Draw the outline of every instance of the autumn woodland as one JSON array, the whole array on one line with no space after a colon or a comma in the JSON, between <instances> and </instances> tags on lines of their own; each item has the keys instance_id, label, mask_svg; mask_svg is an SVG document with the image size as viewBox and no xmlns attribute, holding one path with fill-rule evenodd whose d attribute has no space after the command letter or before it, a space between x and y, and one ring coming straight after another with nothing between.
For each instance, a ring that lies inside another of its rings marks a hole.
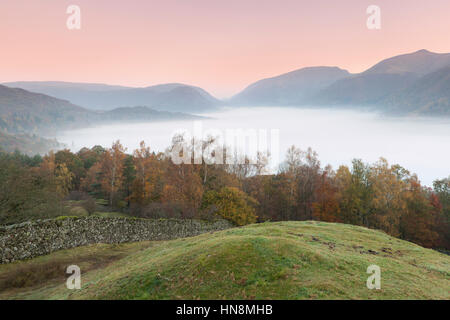
<instances>
[{"instance_id":1,"label":"autumn woodland","mask_svg":"<svg viewBox=\"0 0 450 320\"><path fill-rule=\"evenodd\" d=\"M313 220L351 224L381 230L392 236L411 241L426 247L446 250L450 249L450 178L437 179L432 188L421 185L419 177L397 164L389 164L386 159L381 158L375 163L368 164L355 158L350 166L343 165L337 168L322 166L318 154L311 149L301 150L293 146L287 150L284 160L275 174L268 174L266 170L268 159L259 154L255 162L246 158L233 164L207 164L204 158L201 164L176 164L172 162L169 152L179 144L187 144L179 136L165 152L154 153L143 141L138 149L128 152L118 140L109 148L100 147L84 148L75 153L67 149L32 157L17 153L0 155L0 223L5 224L72 214L70 203L77 200L88 215L100 210L120 213L124 215L145 218L194 218L209 219L224 218L239 226L257 222L270 221ZM210 140L203 142L203 148L207 147Z\"/></svg>"}]
</instances>

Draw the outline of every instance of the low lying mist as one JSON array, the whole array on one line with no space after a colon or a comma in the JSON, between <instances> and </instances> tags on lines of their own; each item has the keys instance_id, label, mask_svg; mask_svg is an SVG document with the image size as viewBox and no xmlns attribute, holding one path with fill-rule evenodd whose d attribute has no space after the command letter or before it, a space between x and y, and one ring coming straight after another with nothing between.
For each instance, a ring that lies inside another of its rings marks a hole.
<instances>
[{"instance_id":1,"label":"low lying mist","mask_svg":"<svg viewBox=\"0 0 450 320\"><path fill-rule=\"evenodd\" d=\"M233 129L279 130L279 159L283 161L286 150L293 144L304 150L309 147L318 152L322 165L331 164L335 169L342 164L350 165L352 158L359 158L366 162L375 162L381 157L386 158L391 164L398 163L412 172L417 173L422 183L431 186L434 180L450 176L450 120L407 118L390 118L373 113L344 110L279 108L275 107L263 108L231 108L215 113L201 114L213 118L202 121L203 131L213 129L222 131ZM115 124L63 132L55 137L73 151L77 151L81 148L97 145L109 147L113 141L119 139L130 153L139 146L139 142L143 140L155 151L163 151L168 147L175 132L183 131L194 132L194 122L190 120L151 123Z\"/></svg>"}]
</instances>

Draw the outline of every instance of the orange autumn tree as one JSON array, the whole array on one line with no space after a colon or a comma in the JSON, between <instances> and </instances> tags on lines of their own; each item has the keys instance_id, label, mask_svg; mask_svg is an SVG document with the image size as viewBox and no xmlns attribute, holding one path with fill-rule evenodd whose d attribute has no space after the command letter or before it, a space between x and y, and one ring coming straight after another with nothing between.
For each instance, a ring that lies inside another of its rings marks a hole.
<instances>
[{"instance_id":1,"label":"orange autumn tree","mask_svg":"<svg viewBox=\"0 0 450 320\"><path fill-rule=\"evenodd\" d=\"M67 167L65 163L57 164L55 160L55 155L53 152L49 152L49 154L43 158L43 161L38 169L38 173L39 177L45 181L48 186L53 186L55 192L59 195L64 197L68 194L71 189L74 175Z\"/></svg>"},{"instance_id":2,"label":"orange autumn tree","mask_svg":"<svg viewBox=\"0 0 450 320\"><path fill-rule=\"evenodd\" d=\"M291 198L290 203L294 204L291 209L290 216L296 220L307 220L313 218L313 204L315 201L315 191L319 182L321 174L320 162L318 159L318 154L310 148L305 151L297 148L293 145L287 150L285 162L280 167L280 173L285 175L289 184L289 195Z\"/></svg>"},{"instance_id":3,"label":"orange autumn tree","mask_svg":"<svg viewBox=\"0 0 450 320\"><path fill-rule=\"evenodd\" d=\"M150 157L151 155L150 148L146 146L144 141L140 141L140 148L135 150L133 153L133 160L136 172L136 178L133 184L133 188L132 199L138 203L143 204L145 200L148 196L151 190L151 184L149 179L150 167L151 166Z\"/></svg>"},{"instance_id":4,"label":"orange autumn tree","mask_svg":"<svg viewBox=\"0 0 450 320\"><path fill-rule=\"evenodd\" d=\"M123 172L126 148L121 145L119 140L118 140L112 144L112 147L104 152L100 161L101 179L101 186L103 191L108 195L109 201L109 205L113 206L114 202L114 198L117 193L120 189L122 185L123 181Z\"/></svg>"},{"instance_id":5,"label":"orange autumn tree","mask_svg":"<svg viewBox=\"0 0 450 320\"><path fill-rule=\"evenodd\" d=\"M372 187L372 200L373 214L370 218L370 225L379 229L381 229L394 236L399 236L399 227L402 213L406 210L405 192L408 186L409 173L398 165L390 166L385 158L379 158L381 159L370 168L370 179ZM404 172L401 174L398 172Z\"/></svg>"},{"instance_id":6,"label":"orange autumn tree","mask_svg":"<svg viewBox=\"0 0 450 320\"><path fill-rule=\"evenodd\" d=\"M434 192L435 197L431 200L433 207L437 210L439 210L438 221L436 224L437 231L440 235L440 239L438 245L441 248L450 248L450 177L441 180L437 180L433 182Z\"/></svg>"},{"instance_id":7,"label":"orange autumn tree","mask_svg":"<svg viewBox=\"0 0 450 320\"><path fill-rule=\"evenodd\" d=\"M144 140L140 144L140 148L135 150L133 153L133 161L136 172L135 173L136 176L132 186L132 192L130 198L131 201L140 205L148 204L156 195L157 184L162 180L163 171L161 167L162 161L158 161L157 156L151 152L149 147L146 146Z\"/></svg>"},{"instance_id":8,"label":"orange autumn tree","mask_svg":"<svg viewBox=\"0 0 450 320\"><path fill-rule=\"evenodd\" d=\"M200 207L203 194L203 186L201 177L198 174L193 165L187 164L181 164L177 165L170 161L166 171L165 182L162 192L162 196L161 197L162 203L172 204L178 207L184 217L192 216Z\"/></svg>"},{"instance_id":9,"label":"orange autumn tree","mask_svg":"<svg viewBox=\"0 0 450 320\"><path fill-rule=\"evenodd\" d=\"M98 190L101 186L99 182L99 177L101 174L101 164L100 162L96 162L88 169L86 174L84 178L81 179L81 184L80 189L85 192L98 194L100 190Z\"/></svg>"},{"instance_id":10,"label":"orange autumn tree","mask_svg":"<svg viewBox=\"0 0 450 320\"><path fill-rule=\"evenodd\" d=\"M193 163L193 153L192 144L186 141L183 135L177 135L173 137L171 147L166 150L167 163L165 168L164 185L161 196L161 202L178 210L182 217L191 217L195 215L200 206L204 190L202 180L196 167Z\"/></svg>"},{"instance_id":11,"label":"orange autumn tree","mask_svg":"<svg viewBox=\"0 0 450 320\"><path fill-rule=\"evenodd\" d=\"M343 222L340 216L339 197L339 191L334 182L334 177L331 168L327 168L322 174L319 180L318 186L315 190L315 195L316 201L312 203L313 211L313 218L316 220L331 222Z\"/></svg>"},{"instance_id":12,"label":"orange autumn tree","mask_svg":"<svg viewBox=\"0 0 450 320\"><path fill-rule=\"evenodd\" d=\"M412 176L409 189L406 195L406 207L404 212L402 215L400 223L400 235L402 239L418 243L425 247L433 247L438 240L438 234L435 232L436 212L416 176Z\"/></svg>"}]
</instances>

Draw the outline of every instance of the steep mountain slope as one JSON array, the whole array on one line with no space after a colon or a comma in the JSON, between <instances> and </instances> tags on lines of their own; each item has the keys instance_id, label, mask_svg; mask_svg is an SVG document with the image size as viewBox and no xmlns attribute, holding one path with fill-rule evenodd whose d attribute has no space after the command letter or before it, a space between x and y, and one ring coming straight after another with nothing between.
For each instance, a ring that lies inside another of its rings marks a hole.
<instances>
[{"instance_id":1,"label":"steep mountain slope","mask_svg":"<svg viewBox=\"0 0 450 320\"><path fill-rule=\"evenodd\" d=\"M449 299L450 257L432 250L423 248L412 243L394 238L382 232L344 224L305 221L256 224L179 240L152 242L144 246L140 243L109 246L103 245L83 247L57 252L27 261L6 265L0 265L0 288L2 279L13 279L18 269L23 279L50 264L64 270L66 265L77 261L86 271L82 273L82 290L67 290L64 279L57 273L55 279L30 281L29 287L20 289L3 287L0 298L43 299L364 299ZM381 290L369 290L366 285L368 267L374 264L381 268ZM112 264L98 263L94 266L93 255L103 258L109 253L122 252Z\"/></svg>"},{"instance_id":2,"label":"steep mountain slope","mask_svg":"<svg viewBox=\"0 0 450 320\"><path fill-rule=\"evenodd\" d=\"M158 111L147 107L124 107L108 111L96 111L88 110L63 100L51 97L43 94L30 92L22 89L8 87L0 85L0 149L9 152L16 150L29 154L43 153L61 146L55 141L44 139L36 135L54 135L56 131L119 122L146 122L191 119L199 119L203 117L177 112Z\"/></svg>"},{"instance_id":3,"label":"steep mountain slope","mask_svg":"<svg viewBox=\"0 0 450 320\"><path fill-rule=\"evenodd\" d=\"M386 106L388 111L395 114L405 114L426 115L431 116L436 115L445 115L450 116L450 65L432 73L425 75L406 88L390 95L381 101L381 105Z\"/></svg>"},{"instance_id":4,"label":"steep mountain slope","mask_svg":"<svg viewBox=\"0 0 450 320\"><path fill-rule=\"evenodd\" d=\"M316 105L333 106L338 105L342 106L351 105L358 106L376 104L389 95L397 91L405 88L413 83L417 80L417 75L412 73L395 74L387 73L374 74L370 73L368 74L359 74L346 79L339 80L328 87L322 90L308 101L311 104Z\"/></svg>"},{"instance_id":5,"label":"steep mountain slope","mask_svg":"<svg viewBox=\"0 0 450 320\"><path fill-rule=\"evenodd\" d=\"M345 70L335 67L310 67L297 70L271 78L264 79L256 82L250 85L241 92L230 99L230 103L237 105L295 105L300 104L308 97L314 94L337 80L348 77L350 74Z\"/></svg>"},{"instance_id":6,"label":"steep mountain slope","mask_svg":"<svg viewBox=\"0 0 450 320\"><path fill-rule=\"evenodd\" d=\"M7 132L12 133L35 132L56 129L67 129L94 124L99 122L118 121L148 121L201 118L200 117L178 112L159 111L146 107L123 107L107 111L92 111L72 104L67 101L55 98L42 94L30 92L22 89L8 87L0 85L0 129ZM184 88L177 88L173 90L184 90Z\"/></svg>"},{"instance_id":7,"label":"steep mountain slope","mask_svg":"<svg viewBox=\"0 0 450 320\"><path fill-rule=\"evenodd\" d=\"M371 108L400 115L415 114L436 116L449 114L448 89L448 76L447 71L450 64L450 53L435 53L425 50L420 50L412 53L400 55L383 60L364 72L357 74L350 74L346 71L335 67L313 67L305 68L255 82L226 102L232 105L239 106L343 106ZM159 85L143 88L132 88L99 84L68 83L60 82L18 82L6 84L12 87L19 87L55 96L95 110L111 110L118 107L137 106L147 106L153 109L166 111L199 113L216 109L224 104L200 88L176 83Z\"/></svg>"},{"instance_id":8,"label":"steep mountain slope","mask_svg":"<svg viewBox=\"0 0 450 320\"><path fill-rule=\"evenodd\" d=\"M36 92L42 93L66 100L93 110L111 110L118 107L131 106L137 105L146 106L159 110L183 112L196 112L209 111L219 106L221 102L201 88L177 83L159 85L142 88L134 88L118 86L111 86L102 84L51 82L12 82L4 84L10 87L17 87Z\"/></svg>"},{"instance_id":9,"label":"steep mountain slope","mask_svg":"<svg viewBox=\"0 0 450 320\"><path fill-rule=\"evenodd\" d=\"M310 102L313 104L326 105L370 105L381 106L385 99L397 92L404 90L415 83L422 76L435 71L446 66L450 66L450 54L443 54L433 53L425 50L421 50L413 53L396 56L382 61L365 71L349 78L337 81L317 94Z\"/></svg>"},{"instance_id":10,"label":"steep mountain slope","mask_svg":"<svg viewBox=\"0 0 450 320\"><path fill-rule=\"evenodd\" d=\"M316 67L300 69L277 77L261 80L250 85L243 91L232 98L230 102L235 105L261 105L324 106L345 106L371 108L400 115L412 114L431 115L448 115L448 80L447 69L450 65L450 53L435 53L425 50L420 50L412 53L400 55L383 60L364 72L357 74L350 74L346 71L338 68Z\"/></svg>"},{"instance_id":11,"label":"steep mountain slope","mask_svg":"<svg viewBox=\"0 0 450 320\"><path fill-rule=\"evenodd\" d=\"M72 104L67 101L55 98L42 94L30 92L22 89L10 88L0 85L0 129L10 133L37 132L43 130L50 130L59 128L63 126L69 128L77 123L88 121L90 113L87 110Z\"/></svg>"}]
</instances>

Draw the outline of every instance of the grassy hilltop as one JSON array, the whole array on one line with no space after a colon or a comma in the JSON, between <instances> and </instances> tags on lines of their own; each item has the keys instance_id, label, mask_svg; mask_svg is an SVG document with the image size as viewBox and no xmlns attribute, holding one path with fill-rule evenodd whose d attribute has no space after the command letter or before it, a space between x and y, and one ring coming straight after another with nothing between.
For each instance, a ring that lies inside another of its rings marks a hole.
<instances>
[{"instance_id":1,"label":"grassy hilltop","mask_svg":"<svg viewBox=\"0 0 450 320\"><path fill-rule=\"evenodd\" d=\"M394 238L382 232L349 225L307 221L303 222L283 222L256 224L179 240L112 245L95 245L56 252L50 255L23 262L0 266L0 298L69 299L450 299L450 257L405 241ZM70 264L79 264L82 274L82 290L68 290L65 285L65 267ZM367 268L371 263L381 267L381 290L370 290L366 288Z\"/></svg>"}]
</instances>

